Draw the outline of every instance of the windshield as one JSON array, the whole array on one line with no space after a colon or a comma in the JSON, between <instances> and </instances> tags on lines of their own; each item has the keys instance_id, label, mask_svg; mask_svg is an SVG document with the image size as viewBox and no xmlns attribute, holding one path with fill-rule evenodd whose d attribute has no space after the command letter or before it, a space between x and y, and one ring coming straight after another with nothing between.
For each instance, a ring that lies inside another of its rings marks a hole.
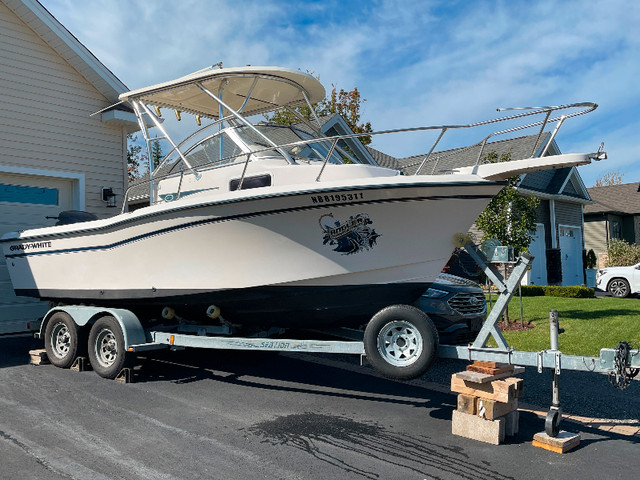
<instances>
[{"instance_id":1,"label":"windshield","mask_svg":"<svg viewBox=\"0 0 640 480\"><path fill-rule=\"evenodd\" d=\"M246 160L243 150L238 145L235 140L228 135L227 131L221 131L209 136L196 145L185 151L185 157L191 166L196 168L206 165L221 165ZM181 157L173 151L164 167L155 174L167 174L181 168Z\"/></svg>"},{"instance_id":2,"label":"windshield","mask_svg":"<svg viewBox=\"0 0 640 480\"><path fill-rule=\"evenodd\" d=\"M247 150L258 152L251 155L255 158L276 157L282 157L283 153L299 160L324 161L331 146L331 141L319 140L309 144L298 145L277 149L270 144L261 134L277 145L290 144L314 138L309 133L294 127L274 125L260 124L255 126L259 133L246 126L241 126L223 130L208 136L185 152L185 157L193 168L205 166L216 166L245 161ZM158 173L163 175L177 171L181 164L180 158L174 151L165 165ZM329 161L335 164L345 163L343 157L336 148Z\"/></svg>"},{"instance_id":3,"label":"windshield","mask_svg":"<svg viewBox=\"0 0 640 480\"><path fill-rule=\"evenodd\" d=\"M294 127L262 124L263 125L255 125L257 130L277 145L296 143L302 140L309 140L314 138L308 133ZM283 148L288 154L295 158L323 161L329 150L330 146L330 142L326 141L318 141L309 144ZM253 150L258 150L270 147L267 141L250 128L243 126L235 130L246 145ZM274 150L266 150L255 155L258 156L269 156L280 155ZM334 152L330 160L333 163L343 163L341 156Z\"/></svg>"}]
</instances>

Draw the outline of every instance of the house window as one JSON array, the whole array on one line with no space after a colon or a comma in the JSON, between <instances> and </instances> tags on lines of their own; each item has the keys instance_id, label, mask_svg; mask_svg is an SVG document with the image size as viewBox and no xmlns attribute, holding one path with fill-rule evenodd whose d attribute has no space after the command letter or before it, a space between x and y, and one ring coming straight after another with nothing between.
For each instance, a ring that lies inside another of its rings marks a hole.
<instances>
[{"instance_id":1,"label":"house window","mask_svg":"<svg viewBox=\"0 0 640 480\"><path fill-rule=\"evenodd\" d=\"M58 189L52 188L44 188L24 186L3 184L0 184L0 202L6 202L43 205L58 205L59 199L59 193Z\"/></svg>"},{"instance_id":2,"label":"house window","mask_svg":"<svg viewBox=\"0 0 640 480\"><path fill-rule=\"evenodd\" d=\"M619 221L613 221L611 225L612 233L612 238L619 239L621 238L621 225Z\"/></svg>"}]
</instances>

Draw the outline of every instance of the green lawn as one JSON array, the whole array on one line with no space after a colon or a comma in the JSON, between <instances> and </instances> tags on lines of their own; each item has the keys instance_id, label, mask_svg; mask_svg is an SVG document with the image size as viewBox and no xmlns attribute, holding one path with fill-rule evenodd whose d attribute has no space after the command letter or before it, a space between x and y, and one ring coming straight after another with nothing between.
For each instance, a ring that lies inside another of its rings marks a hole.
<instances>
[{"instance_id":1,"label":"green lawn","mask_svg":"<svg viewBox=\"0 0 640 480\"><path fill-rule=\"evenodd\" d=\"M535 323L535 328L525 331L508 331L502 332L509 345L518 350L531 351L538 351L550 348L549 329L549 310L554 309L558 310L560 327L566 330L559 337L559 348L564 354L598 356L601 348L615 348L619 341L635 342L640 344L640 299L634 298L623 299L609 298L578 299L555 297L523 297L524 321ZM512 321L520 322L520 303L518 297L514 297L509 307L509 314Z\"/></svg>"}]
</instances>

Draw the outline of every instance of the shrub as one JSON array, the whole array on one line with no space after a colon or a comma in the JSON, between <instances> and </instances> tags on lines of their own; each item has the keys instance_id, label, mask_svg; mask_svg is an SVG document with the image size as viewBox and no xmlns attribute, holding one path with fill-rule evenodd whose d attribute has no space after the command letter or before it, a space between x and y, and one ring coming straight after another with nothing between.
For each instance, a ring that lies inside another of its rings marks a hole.
<instances>
[{"instance_id":1,"label":"shrub","mask_svg":"<svg viewBox=\"0 0 640 480\"><path fill-rule=\"evenodd\" d=\"M587 253L585 257L585 264L586 268L590 269L594 269L596 267L597 263L597 258L595 253L593 249L590 249Z\"/></svg>"},{"instance_id":2,"label":"shrub","mask_svg":"<svg viewBox=\"0 0 640 480\"><path fill-rule=\"evenodd\" d=\"M574 298L595 298L595 293L594 289L586 287L578 286L569 286L565 287L557 286L545 286L545 296L559 297Z\"/></svg>"},{"instance_id":3,"label":"shrub","mask_svg":"<svg viewBox=\"0 0 640 480\"><path fill-rule=\"evenodd\" d=\"M630 244L623 240L619 239L610 239L609 246L607 251L609 258L606 266L628 266L640 263L640 245L634 244Z\"/></svg>"},{"instance_id":4,"label":"shrub","mask_svg":"<svg viewBox=\"0 0 640 480\"><path fill-rule=\"evenodd\" d=\"M534 285L526 285L521 287L522 296L524 297L545 296L545 292L543 287L542 286Z\"/></svg>"},{"instance_id":5,"label":"shrub","mask_svg":"<svg viewBox=\"0 0 640 480\"><path fill-rule=\"evenodd\" d=\"M522 297L541 296L573 298L595 298L595 291L591 288L579 286L566 286L568 287L554 286L527 285L522 287Z\"/></svg>"}]
</instances>

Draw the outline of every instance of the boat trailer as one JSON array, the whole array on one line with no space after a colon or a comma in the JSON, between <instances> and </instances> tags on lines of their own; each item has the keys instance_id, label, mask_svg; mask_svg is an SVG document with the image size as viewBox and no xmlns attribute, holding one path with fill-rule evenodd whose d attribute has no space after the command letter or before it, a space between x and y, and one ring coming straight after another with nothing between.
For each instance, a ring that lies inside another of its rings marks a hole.
<instances>
[{"instance_id":1,"label":"boat trailer","mask_svg":"<svg viewBox=\"0 0 640 480\"><path fill-rule=\"evenodd\" d=\"M51 309L44 318L37 338L44 338L49 358L56 366L84 370L88 364L79 339L81 328L91 326L88 341L90 366L101 376L125 382L132 381L133 361L137 353L169 348L179 350L188 347L208 349L355 354L360 355L363 363L366 356L367 331L344 328L316 331L324 337L338 337L342 340L312 340L272 338L285 330L276 328L240 337L235 327L222 319L219 308L211 306L206 314L213 320L219 321L220 325L201 325L179 318L171 308L165 308L162 313L163 319L177 322L170 328L161 325L144 327L134 313L126 309L85 306L58 306ZM562 369L608 374L610 382L617 388L625 389L640 370L639 349L632 350L626 342L620 342L617 348L601 349L599 357L565 355L558 349L558 335L562 332L558 324L558 311L550 311L550 348L539 352L520 351L510 348L497 325L531 263L534 257L525 252L516 260L512 273L506 280L479 249L462 235L456 243L462 245L498 289L499 295L473 343L467 346L449 345L437 345L437 355L443 358L495 362L522 367L527 366L536 367L540 374L545 369L553 369L553 399L545 424L547 434L554 437L558 434L562 413L559 396L559 379ZM497 346L487 346L491 338ZM384 310L373 316L372 323ZM413 307L398 305L391 308ZM69 348L77 349L70 355ZM436 351L430 353L434 360Z\"/></svg>"}]
</instances>

